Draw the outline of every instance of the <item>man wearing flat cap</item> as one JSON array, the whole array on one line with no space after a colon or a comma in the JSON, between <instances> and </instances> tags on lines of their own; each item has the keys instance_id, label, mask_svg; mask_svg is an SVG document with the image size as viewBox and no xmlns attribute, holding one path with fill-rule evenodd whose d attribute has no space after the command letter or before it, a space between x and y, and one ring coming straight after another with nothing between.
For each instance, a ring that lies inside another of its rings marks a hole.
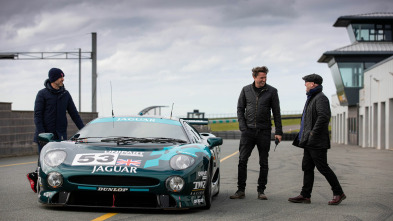
<instances>
[{"instance_id":1,"label":"man wearing flat cap","mask_svg":"<svg viewBox=\"0 0 393 221\"><path fill-rule=\"evenodd\" d=\"M34 121L36 128L34 140L38 145L38 154L40 154L42 147L38 141L38 134L43 133L53 133L55 140L63 140L67 139L67 126L68 124L66 114L67 112L79 130L84 127L84 125L77 110L70 94L64 87L64 74L62 70L58 68L51 68L48 74L48 79L44 83L45 88L39 91L36 97L34 109ZM33 172L28 174L27 176L30 182L32 188L36 193L36 188L37 174Z\"/></svg>"},{"instance_id":2,"label":"man wearing flat cap","mask_svg":"<svg viewBox=\"0 0 393 221\"><path fill-rule=\"evenodd\" d=\"M346 197L336 176L327 163L327 150L330 149L330 142L328 126L331 116L330 106L328 98L324 95L322 86L323 78L316 74L310 74L302 78L305 82L307 100L303 111L300 130L297 136L293 142L293 145L304 149L304 153L302 163L302 169L304 173L302 190L299 196L287 199L291 202L296 203L311 203L311 196L314 180L314 169L317 168L320 173L324 176L330 185L333 192L333 199L327 203L329 205L339 205Z\"/></svg>"}]
</instances>

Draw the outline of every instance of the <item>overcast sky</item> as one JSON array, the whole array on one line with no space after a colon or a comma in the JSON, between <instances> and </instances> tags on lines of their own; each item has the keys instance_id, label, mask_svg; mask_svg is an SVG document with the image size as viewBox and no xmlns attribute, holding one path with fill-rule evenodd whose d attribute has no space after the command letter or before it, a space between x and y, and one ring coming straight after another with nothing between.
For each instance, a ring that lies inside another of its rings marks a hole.
<instances>
[{"instance_id":1,"label":"overcast sky","mask_svg":"<svg viewBox=\"0 0 393 221\"><path fill-rule=\"evenodd\" d=\"M318 73L324 78L324 92L329 98L336 92L328 65L316 62L324 52L351 44L346 29L332 27L339 16L378 12L393 12L392 0L249 0L245 1L227 0L132 0L125 1L111 0L53 0L0 0L0 52L77 52L80 47L83 52L91 52L91 33L96 31L98 52L97 107L100 116L111 116L111 83L114 115L136 114L148 106L159 105L170 106L161 111L168 116L170 108L174 102L173 116L184 116L195 109L208 115L236 113L237 100L242 87L253 82L251 71L253 67L265 65L269 68L267 83L278 89L282 113L301 112L306 99L303 75ZM12 102L12 110L33 110L36 93L41 89L51 67L58 67L65 72L65 87L71 94L79 110L79 60L0 60L0 102ZM82 106L80 111L91 112L91 60L82 60Z\"/></svg>"}]
</instances>

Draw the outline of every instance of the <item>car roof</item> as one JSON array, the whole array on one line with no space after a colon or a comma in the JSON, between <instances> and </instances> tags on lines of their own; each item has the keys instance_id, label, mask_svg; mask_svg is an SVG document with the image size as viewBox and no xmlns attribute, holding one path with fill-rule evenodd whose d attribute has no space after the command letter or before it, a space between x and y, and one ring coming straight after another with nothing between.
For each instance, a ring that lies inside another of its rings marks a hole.
<instances>
[{"instance_id":1,"label":"car roof","mask_svg":"<svg viewBox=\"0 0 393 221\"><path fill-rule=\"evenodd\" d=\"M107 118L151 118L162 119L178 121L181 119L174 117L170 117L155 115L121 115L119 116L104 116L96 118L96 119Z\"/></svg>"}]
</instances>

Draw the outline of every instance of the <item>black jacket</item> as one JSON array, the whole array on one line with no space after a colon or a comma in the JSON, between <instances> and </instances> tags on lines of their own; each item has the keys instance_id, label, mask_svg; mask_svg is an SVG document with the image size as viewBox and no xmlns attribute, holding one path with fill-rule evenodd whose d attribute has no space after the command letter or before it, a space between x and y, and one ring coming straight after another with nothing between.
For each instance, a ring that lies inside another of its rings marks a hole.
<instances>
[{"instance_id":1,"label":"black jacket","mask_svg":"<svg viewBox=\"0 0 393 221\"><path fill-rule=\"evenodd\" d=\"M275 127L275 135L283 135L282 129L280 107L279 99L277 89L267 84L264 86L258 95L253 88L253 82L252 84L245 86L242 90L239 97L237 107L237 114L239 125L239 130L244 131L248 128L267 129L271 130L272 125L271 120L271 112L273 112L274 121Z\"/></svg>"},{"instance_id":2,"label":"black jacket","mask_svg":"<svg viewBox=\"0 0 393 221\"><path fill-rule=\"evenodd\" d=\"M70 94L63 86L58 90L53 89L48 79L44 84L45 88L39 91L36 97L34 111L34 120L36 127L34 141L37 142L39 133L53 133L56 139L60 139L62 140L67 139L67 122L66 111L67 111L78 128L79 129L83 128L84 125L81 119Z\"/></svg>"},{"instance_id":3,"label":"black jacket","mask_svg":"<svg viewBox=\"0 0 393 221\"><path fill-rule=\"evenodd\" d=\"M328 128L331 115L330 104L328 98L323 94L322 87L318 90L310 97L308 102L304 109L303 116L303 130L299 139L300 132L293 142L293 145L299 147L303 148L322 149L330 149L330 140Z\"/></svg>"}]
</instances>

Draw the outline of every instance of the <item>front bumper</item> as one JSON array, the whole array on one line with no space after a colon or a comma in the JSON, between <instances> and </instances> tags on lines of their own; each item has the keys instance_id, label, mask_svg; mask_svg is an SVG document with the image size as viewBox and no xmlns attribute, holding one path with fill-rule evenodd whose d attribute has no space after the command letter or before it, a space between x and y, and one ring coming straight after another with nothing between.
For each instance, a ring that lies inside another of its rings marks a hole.
<instances>
[{"instance_id":1,"label":"front bumper","mask_svg":"<svg viewBox=\"0 0 393 221\"><path fill-rule=\"evenodd\" d=\"M205 206L204 191L204 186L196 185L205 182L204 176L190 175L182 176L185 181L185 185L182 191L176 193L168 191L165 184L167 178L174 175L154 175L159 178L128 176L104 176L100 175L80 176L73 176L64 178L64 182L62 186L56 189L49 187L46 178L46 174L41 171L39 179L39 202L51 206L65 206L88 207L123 208L138 208L161 209L181 209Z\"/></svg>"},{"instance_id":2,"label":"front bumper","mask_svg":"<svg viewBox=\"0 0 393 221\"><path fill-rule=\"evenodd\" d=\"M183 209L204 206L205 204L204 195L195 196L171 194L157 194L149 192L127 191L129 192L103 192L84 190L79 191L68 192L64 191L40 191L39 196L39 202L47 205L56 206L94 207L117 208L136 208L159 209Z\"/></svg>"}]
</instances>

